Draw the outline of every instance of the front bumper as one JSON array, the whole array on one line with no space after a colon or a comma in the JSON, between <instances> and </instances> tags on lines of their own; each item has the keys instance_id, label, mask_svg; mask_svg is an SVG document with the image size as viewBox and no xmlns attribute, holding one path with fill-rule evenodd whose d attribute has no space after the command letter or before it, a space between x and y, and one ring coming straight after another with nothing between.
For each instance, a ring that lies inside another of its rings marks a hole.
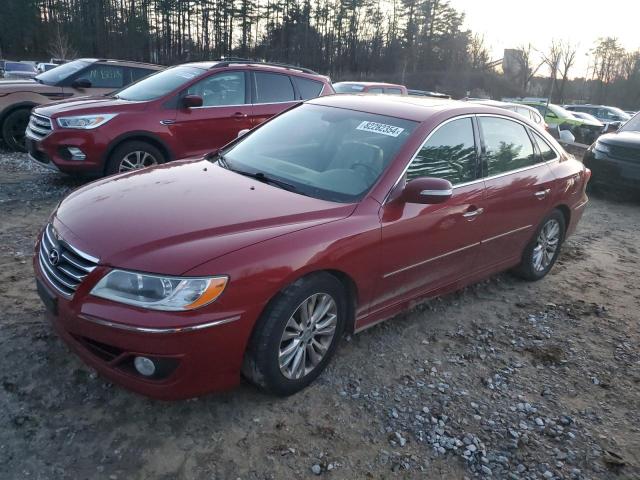
<instances>
[{"instance_id":1,"label":"front bumper","mask_svg":"<svg viewBox=\"0 0 640 480\"><path fill-rule=\"evenodd\" d=\"M25 140L30 159L46 167L68 173L73 173L93 175L101 175L104 170L104 154L107 150L109 143L109 139L96 129L92 130L78 130L54 128L49 134L42 138L36 138L28 133ZM83 160L72 160L67 147L74 147L80 149L87 157Z\"/></svg>"},{"instance_id":2,"label":"front bumper","mask_svg":"<svg viewBox=\"0 0 640 480\"><path fill-rule=\"evenodd\" d=\"M59 335L82 360L112 382L143 395L164 400L186 399L211 392L231 389L239 384L244 351L255 317L255 312L218 311L205 307L199 311L182 313L149 311L111 302L89 295L90 290L107 269L99 267L86 278L71 298L58 294L43 274L36 254L34 258L34 269L39 292L47 308L46 316ZM133 359L137 356L145 356L168 366L159 378L144 377L133 368Z\"/></svg>"},{"instance_id":3,"label":"front bumper","mask_svg":"<svg viewBox=\"0 0 640 480\"><path fill-rule=\"evenodd\" d=\"M619 188L630 191L640 191L640 157L637 162L627 161L615 158L603 153L591 149L587 151L583 160L584 165L592 171L592 174L590 182L595 185L609 186Z\"/></svg>"}]
</instances>

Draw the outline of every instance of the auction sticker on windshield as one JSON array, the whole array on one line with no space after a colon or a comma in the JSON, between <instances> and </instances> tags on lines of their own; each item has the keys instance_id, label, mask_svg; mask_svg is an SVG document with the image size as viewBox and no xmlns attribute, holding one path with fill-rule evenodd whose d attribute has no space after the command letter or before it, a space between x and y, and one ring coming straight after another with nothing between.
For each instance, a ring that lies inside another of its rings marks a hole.
<instances>
[{"instance_id":1,"label":"auction sticker on windshield","mask_svg":"<svg viewBox=\"0 0 640 480\"><path fill-rule=\"evenodd\" d=\"M358 130L376 133L393 137L397 137L401 133L404 131L404 128L394 126L380 123L368 121L362 121L356 129Z\"/></svg>"}]
</instances>

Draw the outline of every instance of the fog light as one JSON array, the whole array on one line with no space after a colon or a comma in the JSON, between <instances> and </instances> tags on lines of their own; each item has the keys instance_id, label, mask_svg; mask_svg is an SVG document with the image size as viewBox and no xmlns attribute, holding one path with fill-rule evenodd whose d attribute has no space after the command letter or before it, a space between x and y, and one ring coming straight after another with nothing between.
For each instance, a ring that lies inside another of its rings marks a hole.
<instances>
[{"instance_id":1,"label":"fog light","mask_svg":"<svg viewBox=\"0 0 640 480\"><path fill-rule=\"evenodd\" d=\"M154 375L156 371L156 365L150 358L144 357L139 356L134 358L134 365L137 372L144 376L149 377Z\"/></svg>"},{"instance_id":2,"label":"fog light","mask_svg":"<svg viewBox=\"0 0 640 480\"><path fill-rule=\"evenodd\" d=\"M71 160L81 161L86 159L86 155L79 148L75 147L67 147L67 149L71 156Z\"/></svg>"}]
</instances>

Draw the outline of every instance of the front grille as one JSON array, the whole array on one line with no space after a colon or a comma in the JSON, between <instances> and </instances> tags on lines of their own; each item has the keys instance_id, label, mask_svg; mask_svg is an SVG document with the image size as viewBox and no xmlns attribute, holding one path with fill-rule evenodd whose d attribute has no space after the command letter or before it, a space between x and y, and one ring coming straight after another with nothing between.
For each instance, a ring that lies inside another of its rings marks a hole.
<instances>
[{"instance_id":1,"label":"front grille","mask_svg":"<svg viewBox=\"0 0 640 480\"><path fill-rule=\"evenodd\" d=\"M609 145L610 153L611 157L629 161L636 162L640 163L640 149L613 145Z\"/></svg>"},{"instance_id":2,"label":"front grille","mask_svg":"<svg viewBox=\"0 0 640 480\"><path fill-rule=\"evenodd\" d=\"M32 112L30 119L27 129L27 134L33 138L40 140L49 134L52 130L52 126L51 119L47 117L33 113Z\"/></svg>"},{"instance_id":3,"label":"front grille","mask_svg":"<svg viewBox=\"0 0 640 480\"><path fill-rule=\"evenodd\" d=\"M62 239L58 238L51 224L47 224L41 239L39 254L39 262L43 273L50 284L63 295L70 297L88 274L95 269L99 260L84 253L73 247Z\"/></svg>"}]
</instances>

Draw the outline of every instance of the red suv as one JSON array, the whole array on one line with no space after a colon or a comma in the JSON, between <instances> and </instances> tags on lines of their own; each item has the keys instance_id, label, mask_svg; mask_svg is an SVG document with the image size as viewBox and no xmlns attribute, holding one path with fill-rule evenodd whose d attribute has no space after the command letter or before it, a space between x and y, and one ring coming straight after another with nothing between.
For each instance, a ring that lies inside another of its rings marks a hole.
<instances>
[{"instance_id":1,"label":"red suv","mask_svg":"<svg viewBox=\"0 0 640 480\"><path fill-rule=\"evenodd\" d=\"M302 100L334 93L329 79L305 68L284 65L225 60L185 64L167 69L107 96L86 98L52 104L34 109L26 132L28 153L33 160L67 173L79 173L98 176L142 168L180 158L198 157L224 145L236 137L241 130L250 129Z\"/></svg>"},{"instance_id":2,"label":"red suv","mask_svg":"<svg viewBox=\"0 0 640 480\"><path fill-rule=\"evenodd\" d=\"M566 154L554 139L519 114L476 104L398 96L334 95L308 101L259 126L209 158L182 161L103 179L75 191L60 203L36 246L34 261L38 290L57 332L88 363L111 380L147 395L162 398L188 397L237 385L241 375L269 391L283 396L300 390L320 374L335 350L343 332L357 332L396 315L419 300L448 292L509 268L528 280L540 280L552 269L564 239L575 230L587 203L585 188L591 172Z\"/></svg>"}]
</instances>

